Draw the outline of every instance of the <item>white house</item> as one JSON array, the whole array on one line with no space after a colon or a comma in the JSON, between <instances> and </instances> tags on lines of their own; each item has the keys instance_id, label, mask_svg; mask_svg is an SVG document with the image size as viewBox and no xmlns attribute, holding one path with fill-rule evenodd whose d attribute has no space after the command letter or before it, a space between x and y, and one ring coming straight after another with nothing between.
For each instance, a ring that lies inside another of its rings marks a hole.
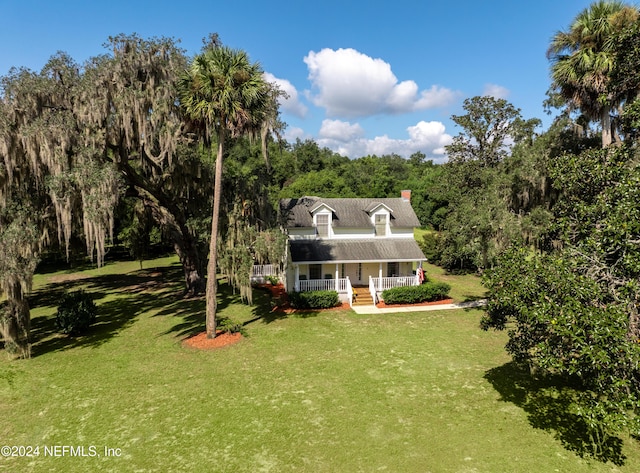
<instances>
[{"instance_id":1,"label":"white house","mask_svg":"<svg viewBox=\"0 0 640 473\"><path fill-rule=\"evenodd\" d=\"M419 284L422 280L415 270L426 258L415 241L413 231L420 224L410 204L410 191L403 191L400 198L331 198L303 197L296 199L285 199L280 202L280 211L284 227L288 237L288 255L285 273L285 286L288 291L337 290L342 300L353 304L355 298L360 302L374 303L378 301L383 290L398 286Z\"/></svg>"}]
</instances>

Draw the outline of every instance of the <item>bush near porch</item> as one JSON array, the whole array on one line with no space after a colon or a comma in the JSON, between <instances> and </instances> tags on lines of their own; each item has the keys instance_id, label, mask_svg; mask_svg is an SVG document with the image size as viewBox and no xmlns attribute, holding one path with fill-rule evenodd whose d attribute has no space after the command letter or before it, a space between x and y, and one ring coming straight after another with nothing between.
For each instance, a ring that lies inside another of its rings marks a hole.
<instances>
[{"instance_id":1,"label":"bush near porch","mask_svg":"<svg viewBox=\"0 0 640 473\"><path fill-rule=\"evenodd\" d=\"M289 302L292 307L298 309L325 309L335 307L341 304L339 298L337 291L310 291L308 292L295 292L289 293Z\"/></svg>"},{"instance_id":2,"label":"bush near porch","mask_svg":"<svg viewBox=\"0 0 640 473\"><path fill-rule=\"evenodd\" d=\"M418 286L410 286L390 288L382 292L382 298L386 304L409 304L434 301L446 299L451 288L449 284L438 282L427 282Z\"/></svg>"}]
</instances>

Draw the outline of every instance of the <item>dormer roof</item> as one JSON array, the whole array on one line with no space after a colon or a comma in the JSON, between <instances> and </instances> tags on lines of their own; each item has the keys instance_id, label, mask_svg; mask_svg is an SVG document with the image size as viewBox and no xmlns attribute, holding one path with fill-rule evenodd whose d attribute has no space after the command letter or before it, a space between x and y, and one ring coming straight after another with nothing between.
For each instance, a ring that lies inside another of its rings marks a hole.
<instances>
[{"instance_id":1,"label":"dormer roof","mask_svg":"<svg viewBox=\"0 0 640 473\"><path fill-rule=\"evenodd\" d=\"M380 208L384 208L385 209L390 213L394 212L393 211L390 207L381 202L375 201L370 204L365 210L369 215L373 214L374 212Z\"/></svg>"},{"instance_id":2,"label":"dormer roof","mask_svg":"<svg viewBox=\"0 0 640 473\"><path fill-rule=\"evenodd\" d=\"M306 196L295 199L284 199L280 201L280 212L284 225L288 228L301 228L313 226L313 214L319 210L323 205L333 212L332 223L334 227L357 228L372 228L371 214L382 207L387 209L391 216L389 226L399 228L410 228L419 227L420 223L409 201L397 198L322 198L311 196Z\"/></svg>"},{"instance_id":3,"label":"dormer roof","mask_svg":"<svg viewBox=\"0 0 640 473\"><path fill-rule=\"evenodd\" d=\"M316 213L323 208L328 210L333 213L335 213L335 209L334 209L325 203L321 201L317 201L319 202L311 208L310 207L309 211L312 215Z\"/></svg>"}]
</instances>

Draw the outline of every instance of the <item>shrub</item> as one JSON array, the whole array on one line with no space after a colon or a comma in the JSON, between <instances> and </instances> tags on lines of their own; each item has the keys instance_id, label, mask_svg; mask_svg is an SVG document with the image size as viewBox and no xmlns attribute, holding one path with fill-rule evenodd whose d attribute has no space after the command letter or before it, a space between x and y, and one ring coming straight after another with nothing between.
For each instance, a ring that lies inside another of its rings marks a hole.
<instances>
[{"instance_id":1,"label":"shrub","mask_svg":"<svg viewBox=\"0 0 640 473\"><path fill-rule=\"evenodd\" d=\"M335 291L311 291L309 292L293 292L289 294L289 300L292 307L299 309L322 309L334 307L340 304L338 293Z\"/></svg>"},{"instance_id":2,"label":"shrub","mask_svg":"<svg viewBox=\"0 0 640 473\"><path fill-rule=\"evenodd\" d=\"M71 335L79 335L85 332L95 321L97 312L97 308L90 295L81 290L64 294L58 308L56 318L56 325L61 332Z\"/></svg>"},{"instance_id":3,"label":"shrub","mask_svg":"<svg viewBox=\"0 0 640 473\"><path fill-rule=\"evenodd\" d=\"M271 285L277 285L280 281L279 277L274 275L270 275L265 278Z\"/></svg>"},{"instance_id":4,"label":"shrub","mask_svg":"<svg viewBox=\"0 0 640 473\"><path fill-rule=\"evenodd\" d=\"M220 330L224 333L239 333L246 337L247 334L246 330L243 325L243 324L232 320L226 317L218 317L216 321L216 325L218 330Z\"/></svg>"},{"instance_id":5,"label":"shrub","mask_svg":"<svg viewBox=\"0 0 640 473\"><path fill-rule=\"evenodd\" d=\"M436 301L447 298L450 287L447 283L428 282L418 286L414 286L398 287L385 290L382 294L382 298L386 304L407 304Z\"/></svg>"}]
</instances>

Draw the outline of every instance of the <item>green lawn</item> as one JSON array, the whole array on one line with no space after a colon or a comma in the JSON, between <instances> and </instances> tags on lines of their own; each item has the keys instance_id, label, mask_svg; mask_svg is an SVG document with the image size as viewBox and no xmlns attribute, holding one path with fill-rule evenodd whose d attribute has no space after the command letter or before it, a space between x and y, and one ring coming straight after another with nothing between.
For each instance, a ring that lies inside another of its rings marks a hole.
<instances>
[{"instance_id":1,"label":"green lawn","mask_svg":"<svg viewBox=\"0 0 640 473\"><path fill-rule=\"evenodd\" d=\"M220 298L220 314L247 323L248 337L235 345L207 353L181 347L180 339L203 329L203 301L181 300L180 268L172 258L147 263L141 272L136 264L116 264L77 274L39 274L33 299L34 359L10 362L0 356L0 437L4 445L40 446L40 456L27 458L0 458L0 471L15 472L377 472L640 472L640 447L626 438L621 452L627 457L621 466L581 457L576 453L584 439L570 424L571 416L547 390L512 365L503 349L507 334L481 331L477 326L481 312L456 310L385 315L357 315L350 311L335 311L286 317L270 312L267 294L257 290L253 307L239 305L235 295L224 291ZM73 340L52 334L56 299L63 290L82 287L99 296L100 317L92 334ZM85 454L100 454L94 457L72 457L61 446L85 446ZM116 456L105 456L105 447L110 449Z\"/></svg>"}]
</instances>

